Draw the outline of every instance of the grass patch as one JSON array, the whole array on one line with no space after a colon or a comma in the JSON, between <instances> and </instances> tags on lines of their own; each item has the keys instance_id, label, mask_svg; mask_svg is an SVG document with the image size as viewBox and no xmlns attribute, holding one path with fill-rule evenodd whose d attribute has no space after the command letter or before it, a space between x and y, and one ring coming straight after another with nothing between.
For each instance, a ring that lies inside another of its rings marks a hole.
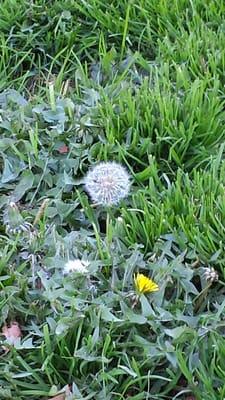
<instances>
[{"instance_id":1,"label":"grass patch","mask_svg":"<svg viewBox=\"0 0 225 400\"><path fill-rule=\"evenodd\" d=\"M77 2L8 0L1 3L0 40L0 209L2 220L0 227L0 294L1 321L0 396L3 400L49 399L61 394L62 399L136 400L147 399L219 400L225 397L224 374L224 218L225 214L224 199L225 166L224 161L224 54L224 1L139 1L114 1L110 4L97 0ZM130 175L132 184L129 196L111 208L93 204L84 189L84 178L88 170L101 161L116 161L123 165ZM134 276L138 271L152 278L159 286L158 292L136 296ZM67 262L76 259L88 262L88 274L64 273ZM17 337L5 339L4 328L11 329L15 320L22 332Z\"/></svg>"}]
</instances>

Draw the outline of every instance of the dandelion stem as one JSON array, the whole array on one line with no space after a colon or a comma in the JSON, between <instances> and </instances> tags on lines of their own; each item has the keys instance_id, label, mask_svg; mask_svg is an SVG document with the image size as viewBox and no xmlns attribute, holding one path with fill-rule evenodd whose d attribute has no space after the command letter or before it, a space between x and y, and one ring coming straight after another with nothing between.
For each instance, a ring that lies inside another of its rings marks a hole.
<instances>
[{"instance_id":1,"label":"dandelion stem","mask_svg":"<svg viewBox=\"0 0 225 400\"><path fill-rule=\"evenodd\" d=\"M51 82L49 84L49 93L50 103L52 111L55 111L56 109L55 97L54 88L54 84L55 83Z\"/></svg>"},{"instance_id":2,"label":"dandelion stem","mask_svg":"<svg viewBox=\"0 0 225 400\"><path fill-rule=\"evenodd\" d=\"M35 287L35 258L34 254L31 254L31 264L32 280L32 285L34 289Z\"/></svg>"},{"instance_id":3,"label":"dandelion stem","mask_svg":"<svg viewBox=\"0 0 225 400\"><path fill-rule=\"evenodd\" d=\"M109 254L110 252L110 248L112 243L113 235L112 221L111 218L110 210L108 208L107 212L106 223L106 236L108 248Z\"/></svg>"},{"instance_id":4,"label":"dandelion stem","mask_svg":"<svg viewBox=\"0 0 225 400\"><path fill-rule=\"evenodd\" d=\"M104 256L103 250L102 252L101 239L99 233L95 224L93 223L92 223L96 239L97 243L98 250L99 252L100 257L104 262L105 257Z\"/></svg>"}]
</instances>

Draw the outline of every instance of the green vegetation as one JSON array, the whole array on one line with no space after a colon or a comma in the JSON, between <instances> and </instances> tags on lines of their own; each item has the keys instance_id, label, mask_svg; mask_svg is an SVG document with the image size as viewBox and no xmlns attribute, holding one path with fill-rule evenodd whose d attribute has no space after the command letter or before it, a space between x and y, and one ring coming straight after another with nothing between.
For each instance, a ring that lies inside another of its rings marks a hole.
<instances>
[{"instance_id":1,"label":"green vegetation","mask_svg":"<svg viewBox=\"0 0 225 400\"><path fill-rule=\"evenodd\" d=\"M225 257L224 253L225 243L225 96L225 4L223 0L114 0L110 2L99 0L32 0L2 0L0 7L0 199L1 224L0 229L0 325L2 330L0 365L0 399L27 400L50 399L61 393L61 400L123 400L127 399L140 400L223 400L225 396ZM113 160L122 164L130 174L132 183L129 195L116 206L106 207L94 204L84 189L83 179L89 169L100 162ZM138 271L151 278L159 285L159 291L136 297L133 277ZM66 263L74 258L88 261L88 274L64 273ZM23 335L10 343L3 331L16 321Z\"/></svg>"}]
</instances>

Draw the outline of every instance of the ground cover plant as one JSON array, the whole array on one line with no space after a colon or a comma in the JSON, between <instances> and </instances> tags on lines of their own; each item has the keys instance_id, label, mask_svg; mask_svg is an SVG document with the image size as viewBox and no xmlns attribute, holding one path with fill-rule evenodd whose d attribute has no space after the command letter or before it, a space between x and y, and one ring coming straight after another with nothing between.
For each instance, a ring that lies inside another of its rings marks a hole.
<instances>
[{"instance_id":1,"label":"ground cover plant","mask_svg":"<svg viewBox=\"0 0 225 400\"><path fill-rule=\"evenodd\" d=\"M0 354L0 399L24 400L51 399L57 400L88 399L105 400L146 399L221 400L225 398L225 311L225 255L225 174L224 143L225 3L221 0L142 0L138 2L125 0L47 1L3 0L0 5L0 216L0 321L1 331Z\"/></svg>"}]
</instances>

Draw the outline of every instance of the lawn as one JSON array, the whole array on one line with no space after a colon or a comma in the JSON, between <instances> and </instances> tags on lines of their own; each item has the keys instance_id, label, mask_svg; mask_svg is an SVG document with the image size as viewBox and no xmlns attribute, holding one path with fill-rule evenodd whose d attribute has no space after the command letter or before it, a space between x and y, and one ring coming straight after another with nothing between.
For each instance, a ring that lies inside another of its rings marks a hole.
<instances>
[{"instance_id":1,"label":"lawn","mask_svg":"<svg viewBox=\"0 0 225 400\"><path fill-rule=\"evenodd\" d=\"M0 6L0 238L0 399L13 400L126 400L225 400L225 109L225 4L223 0L115 0L108 2L101 0L2 0Z\"/></svg>"}]
</instances>

